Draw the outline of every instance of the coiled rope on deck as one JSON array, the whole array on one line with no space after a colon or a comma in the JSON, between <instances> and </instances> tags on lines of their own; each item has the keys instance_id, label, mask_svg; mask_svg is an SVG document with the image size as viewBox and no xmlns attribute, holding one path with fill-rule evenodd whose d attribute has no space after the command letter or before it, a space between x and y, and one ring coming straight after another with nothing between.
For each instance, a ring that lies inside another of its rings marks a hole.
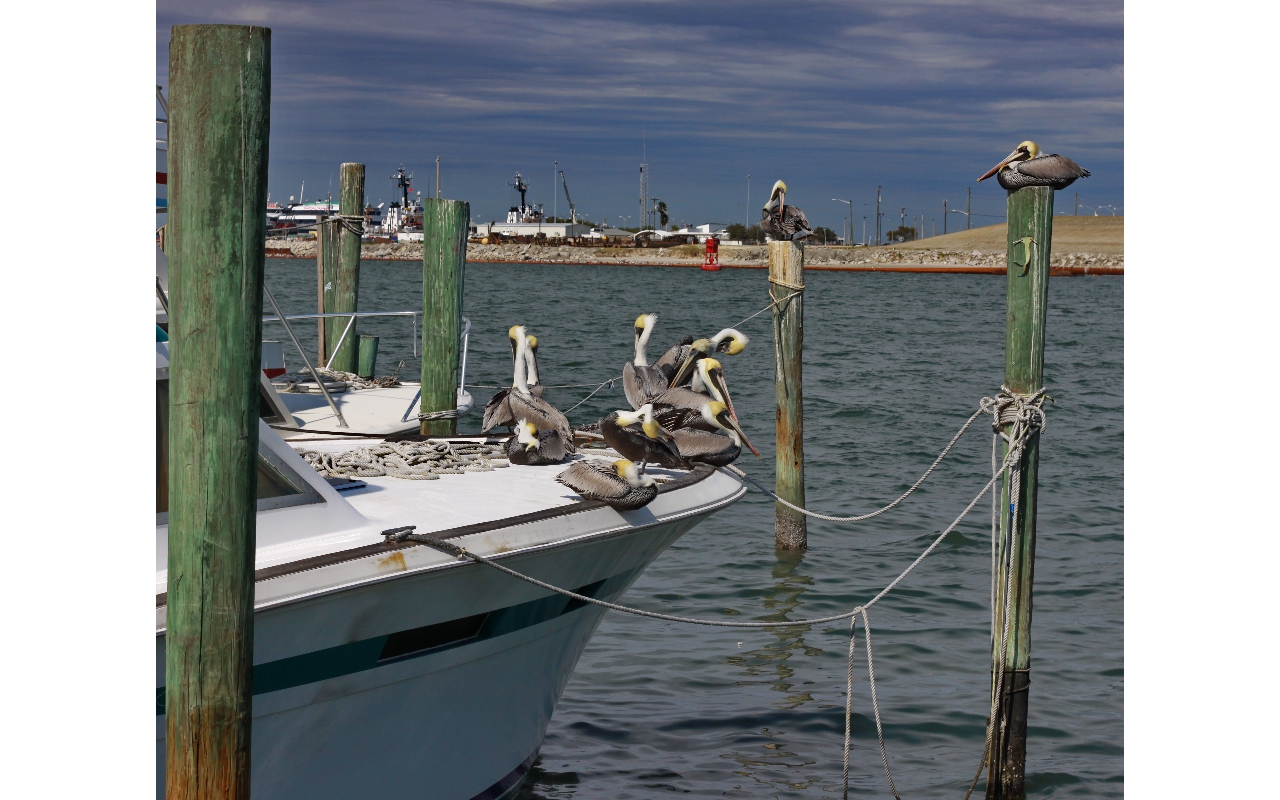
<instances>
[{"instance_id":1,"label":"coiled rope on deck","mask_svg":"<svg viewBox=\"0 0 1280 800\"><path fill-rule=\"evenodd\" d=\"M324 477L378 477L385 476L411 480L436 480L442 475L492 471L509 465L502 445L465 444L429 439L422 442L385 442L377 445L336 453L299 448L298 454Z\"/></svg>"},{"instance_id":2,"label":"coiled rope on deck","mask_svg":"<svg viewBox=\"0 0 1280 800\"><path fill-rule=\"evenodd\" d=\"M1005 460L994 468L990 479L960 513L911 564L869 601L841 614L815 618L772 622L739 622L683 617L624 606L579 594L521 573L445 540L413 532L415 525L396 528L382 532L392 542L410 541L426 545L461 559L469 559L544 589L578 601L637 616L677 623L737 629L768 629L827 623L850 619L850 634L843 756L843 797L847 800L850 743L853 660L856 649L856 626L858 617L862 618L866 633L869 685L881 759L889 786L895 798L899 798L889 764L876 692L868 610L897 586L927 557L937 548L1003 475L1009 474L1014 517L1020 480L1018 467L1028 439L1044 429L1046 420L1041 404L1044 398L1044 389L1032 395L1016 395L1003 388L997 398L982 398L979 410L966 423L943 452L943 457L978 415L984 413L992 414L996 440L1003 438L1010 445ZM998 703L995 693L1000 685L997 679L983 759L984 766L991 751L991 740ZM1009 614L1006 608L999 669L1002 676L1004 664L1003 652L1007 642ZM1007 433L1000 431L1003 425L1011 425Z\"/></svg>"}]
</instances>

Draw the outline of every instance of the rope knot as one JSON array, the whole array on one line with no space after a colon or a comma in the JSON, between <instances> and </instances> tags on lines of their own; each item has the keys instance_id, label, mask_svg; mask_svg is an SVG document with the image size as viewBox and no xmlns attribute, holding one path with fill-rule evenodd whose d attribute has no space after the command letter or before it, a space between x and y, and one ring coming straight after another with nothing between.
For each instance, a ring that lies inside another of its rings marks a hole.
<instances>
[{"instance_id":1,"label":"rope knot","mask_svg":"<svg viewBox=\"0 0 1280 800\"><path fill-rule=\"evenodd\" d=\"M1041 432L1047 429L1047 418L1042 406L1047 396L1043 387L1033 394L1016 394L1003 386L995 398L983 397L980 402L981 411L992 416L993 431L1000 434L1005 426L1013 426L1008 435L1010 442L1022 440L1034 430Z\"/></svg>"}]
</instances>

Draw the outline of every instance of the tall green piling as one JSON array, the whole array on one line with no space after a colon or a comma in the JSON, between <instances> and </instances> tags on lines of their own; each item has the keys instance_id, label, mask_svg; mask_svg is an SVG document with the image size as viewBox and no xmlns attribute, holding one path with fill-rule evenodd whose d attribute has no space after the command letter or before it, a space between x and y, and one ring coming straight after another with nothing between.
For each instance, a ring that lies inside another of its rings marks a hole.
<instances>
[{"instance_id":1,"label":"tall green piling","mask_svg":"<svg viewBox=\"0 0 1280 800\"><path fill-rule=\"evenodd\" d=\"M270 29L227 25L183 25L173 27L170 44L169 199L170 375L168 587L166 617L166 797L170 800L249 798L258 405L270 98Z\"/></svg>"},{"instance_id":2,"label":"tall green piling","mask_svg":"<svg viewBox=\"0 0 1280 800\"><path fill-rule=\"evenodd\" d=\"M361 239L363 228L365 165L356 163L343 163L340 168L340 195L339 216L328 223L333 229L325 241L336 253L336 258L324 260L326 270L325 281L325 313L341 313L356 312L358 308ZM331 356L330 367L339 371L356 372L358 367L358 322L352 323L348 331L348 319L330 318L326 327L326 350Z\"/></svg>"},{"instance_id":3,"label":"tall green piling","mask_svg":"<svg viewBox=\"0 0 1280 800\"><path fill-rule=\"evenodd\" d=\"M1016 517L1011 511L1009 481L1002 488L997 562L996 633L993 643L992 684L995 688L1001 635L1005 625L1004 608L1009 602L1009 634L1006 646L1000 698L987 779L987 800L1020 800L1025 797L1026 741L1030 686L1030 637L1036 528L1039 433L1033 431L1020 459L1020 488L1016 500ZM1008 228L1006 350L1004 387L1014 394L1032 396L1042 388L1054 195L1050 187L1031 187L1008 192ZM1009 554L1012 546L1012 596L1007 598Z\"/></svg>"},{"instance_id":4,"label":"tall green piling","mask_svg":"<svg viewBox=\"0 0 1280 800\"><path fill-rule=\"evenodd\" d=\"M318 216L315 231L317 247L317 314L329 313L329 307L332 302L333 288L338 270L338 262L340 254L340 219L332 216ZM331 352L330 345L335 342L346 320L317 318L318 332L318 340L317 369L328 364ZM338 334L332 334L336 327Z\"/></svg>"},{"instance_id":5,"label":"tall green piling","mask_svg":"<svg viewBox=\"0 0 1280 800\"><path fill-rule=\"evenodd\" d=\"M770 296L775 303L772 314L775 349L776 439L776 494L798 507L805 507L803 444L803 402L802 385L804 244L787 241L769 242L769 268ZM775 503L775 544L778 549L803 550L807 545L807 518L780 503Z\"/></svg>"},{"instance_id":6,"label":"tall green piling","mask_svg":"<svg viewBox=\"0 0 1280 800\"><path fill-rule=\"evenodd\" d=\"M423 201L424 248L421 383L421 413L453 412L457 405L464 271L469 223L469 202L431 198ZM456 419L448 417L421 420L420 431L421 435L448 436L456 434Z\"/></svg>"}]
</instances>

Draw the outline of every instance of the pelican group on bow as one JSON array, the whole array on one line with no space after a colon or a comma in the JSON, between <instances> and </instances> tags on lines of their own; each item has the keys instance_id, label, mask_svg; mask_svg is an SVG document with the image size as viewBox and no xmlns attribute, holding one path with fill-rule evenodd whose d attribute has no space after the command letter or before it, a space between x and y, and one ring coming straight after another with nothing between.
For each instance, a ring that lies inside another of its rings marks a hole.
<instances>
[{"instance_id":1,"label":"pelican group on bow","mask_svg":"<svg viewBox=\"0 0 1280 800\"><path fill-rule=\"evenodd\" d=\"M540 436L553 433L557 435L565 452L575 453L571 428L564 414L530 390L528 383L528 360L529 344L524 326L517 326L513 335L517 348L512 386L506 397L506 404L513 419L526 421L534 426Z\"/></svg>"},{"instance_id":2,"label":"pelican group on bow","mask_svg":"<svg viewBox=\"0 0 1280 800\"><path fill-rule=\"evenodd\" d=\"M637 317L634 327L635 333L635 347L633 359L625 364L622 373L624 393L633 409L638 409L667 388L671 379L660 369L649 365L647 355L647 346L657 320L657 314L644 314Z\"/></svg>"},{"instance_id":3,"label":"pelican group on bow","mask_svg":"<svg viewBox=\"0 0 1280 800\"><path fill-rule=\"evenodd\" d=\"M498 391L485 405L482 423L482 433L496 427L513 427L517 422L511 411L508 399L511 388L507 387ZM537 347L537 337L526 334L525 339L528 345L525 355L525 384L531 393L541 399L544 390L539 381L536 355ZM517 332L522 326L512 326L508 333L508 339L512 354L513 366L520 352L516 339Z\"/></svg>"},{"instance_id":4,"label":"pelican group on bow","mask_svg":"<svg viewBox=\"0 0 1280 800\"><path fill-rule=\"evenodd\" d=\"M643 404L640 409L633 411L619 410L612 412L600 421L600 430L606 444L628 460L640 462L641 472L650 461L666 468L676 469L685 467L684 461L671 433L661 427L655 419L652 404Z\"/></svg>"},{"instance_id":5,"label":"pelican group on bow","mask_svg":"<svg viewBox=\"0 0 1280 800\"><path fill-rule=\"evenodd\" d=\"M511 464L535 466L560 463L564 460L566 453L564 442L556 430L539 431L536 426L525 419L517 421L516 431L504 444L504 449Z\"/></svg>"},{"instance_id":6,"label":"pelican group on bow","mask_svg":"<svg viewBox=\"0 0 1280 800\"><path fill-rule=\"evenodd\" d=\"M775 240L793 240L805 238L813 233L804 212L795 206L787 206L785 202L786 184L779 179L772 187L769 201L764 205L760 225L762 231Z\"/></svg>"},{"instance_id":7,"label":"pelican group on bow","mask_svg":"<svg viewBox=\"0 0 1280 800\"><path fill-rule=\"evenodd\" d=\"M715 433L695 427L676 428L670 432L674 442L684 460L691 464L702 463L718 468L730 464L739 456L744 443L755 455L759 455L725 404L715 400L706 400L699 410L701 418L710 426L727 434Z\"/></svg>"},{"instance_id":8,"label":"pelican group on bow","mask_svg":"<svg viewBox=\"0 0 1280 800\"><path fill-rule=\"evenodd\" d=\"M586 499L601 501L620 511L639 509L649 503L658 495L656 481L651 477L642 474L634 463L624 459L608 464L594 460L577 461L557 476L556 480Z\"/></svg>"},{"instance_id":9,"label":"pelican group on bow","mask_svg":"<svg viewBox=\"0 0 1280 800\"><path fill-rule=\"evenodd\" d=\"M978 183L995 175L1001 187L1009 191L1031 186L1047 186L1060 190L1070 185L1079 178L1091 176L1089 172L1067 157L1056 154L1042 154L1038 146L1033 141L1023 141L1011 154L990 170L978 178Z\"/></svg>"}]
</instances>

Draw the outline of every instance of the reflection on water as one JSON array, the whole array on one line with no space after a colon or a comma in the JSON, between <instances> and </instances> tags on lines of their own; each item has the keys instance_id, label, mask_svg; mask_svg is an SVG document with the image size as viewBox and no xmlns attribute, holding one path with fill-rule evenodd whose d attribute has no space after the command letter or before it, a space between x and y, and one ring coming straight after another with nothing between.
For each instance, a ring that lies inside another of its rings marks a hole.
<instances>
[{"instance_id":1,"label":"reflection on water","mask_svg":"<svg viewBox=\"0 0 1280 800\"><path fill-rule=\"evenodd\" d=\"M839 795L848 624L755 631L683 626L609 613L588 645L555 711L524 798L661 798L673 792L712 796L816 798ZM1053 278L1050 288L1044 377L1056 403L1042 444L1027 786L1041 797L1123 797L1123 281L1109 278ZM895 497L919 475L984 396L999 388L1003 366L1005 281L997 277L820 272L805 276L805 413L806 495L813 508L835 514L865 513ZM623 603L686 616L768 620L830 615L866 601L911 562L988 478L990 441L975 427L927 483L894 513L851 527L813 520L804 556L774 551L774 501L755 491L701 523L656 560L623 598ZM507 328L524 323L539 339L544 384L598 383L618 375L633 351L633 322L639 313L660 312L651 354L691 333L704 337L753 313L768 303L767 276L761 271L468 264L463 311L473 322L467 373L470 384L505 385L511 378ZM878 696L895 776L906 797L962 797L982 749L989 688L989 550L983 513L960 527L873 615ZM738 465L766 485L773 482L774 395L770 315L764 314L740 327L753 340L743 354L722 360L739 417L763 458L744 457ZM421 263L364 262L360 306L373 311L421 307ZM860 794L886 794L862 662L854 687L852 788ZM311 311L316 297L314 261L270 260L266 279L287 312ZM406 375L418 370L405 320L361 321L361 332L382 335L380 374L404 358ZM591 422L626 404L619 386L602 390L568 416L573 423ZM591 388L548 389L547 399L566 409ZM299 332L313 353L315 326L303 324ZM479 428L478 414L460 424L467 432ZM493 390L476 390L478 404Z\"/></svg>"},{"instance_id":2,"label":"reflection on water","mask_svg":"<svg viewBox=\"0 0 1280 800\"><path fill-rule=\"evenodd\" d=\"M779 707L795 708L814 700L809 691L790 693L794 687L795 670L788 663L795 654L813 657L821 655L823 650L804 641L810 626L802 626L769 629L767 633L776 639L759 649L747 650L741 654L728 657L727 664L743 668L745 676L762 679L753 681L739 681L738 684L764 683L774 690L787 695ZM761 594L763 608L769 613L752 618L757 621L775 622L789 620L789 615L802 607L801 597L813 586L813 579L799 571L803 561L803 552L779 550L777 562L771 573L772 585Z\"/></svg>"}]
</instances>

